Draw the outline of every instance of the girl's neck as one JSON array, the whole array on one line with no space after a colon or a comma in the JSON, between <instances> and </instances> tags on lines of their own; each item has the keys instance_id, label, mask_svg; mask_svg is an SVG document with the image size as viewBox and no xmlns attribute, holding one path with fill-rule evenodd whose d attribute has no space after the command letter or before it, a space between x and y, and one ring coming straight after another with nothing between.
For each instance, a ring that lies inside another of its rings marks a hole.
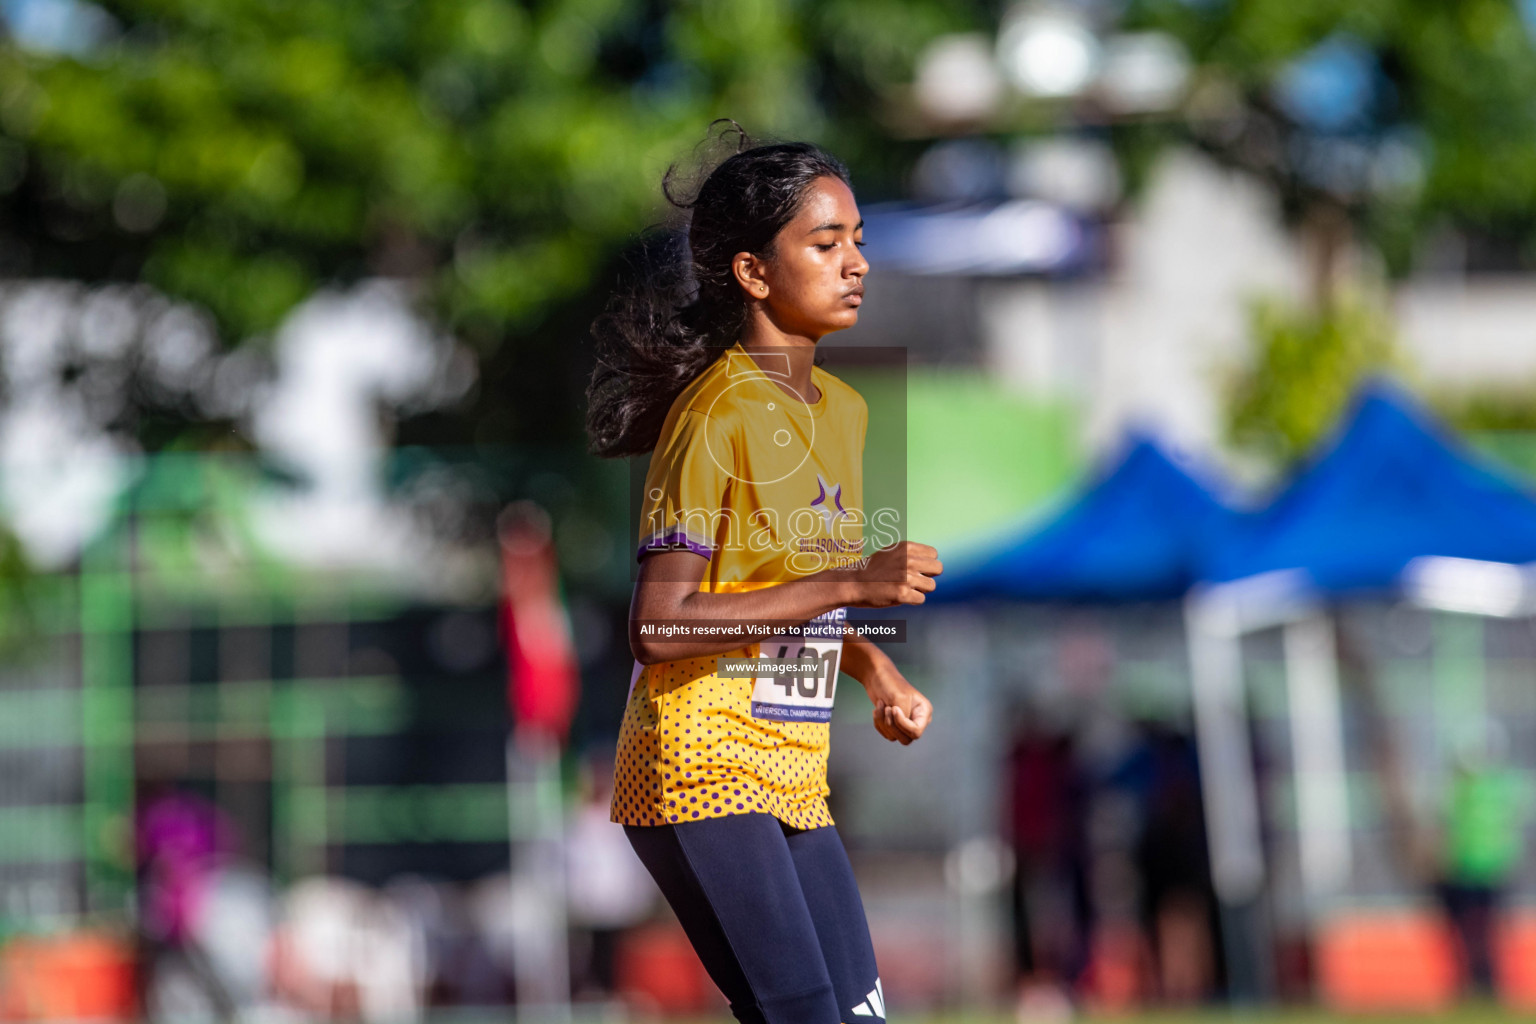
<instances>
[{"instance_id":1,"label":"girl's neck","mask_svg":"<svg viewBox=\"0 0 1536 1024\"><path fill-rule=\"evenodd\" d=\"M821 396L812 382L812 371L817 339L783 333L768 324L759 321L749 324L739 342L743 350L751 354L761 370L777 383L808 403L818 402Z\"/></svg>"}]
</instances>

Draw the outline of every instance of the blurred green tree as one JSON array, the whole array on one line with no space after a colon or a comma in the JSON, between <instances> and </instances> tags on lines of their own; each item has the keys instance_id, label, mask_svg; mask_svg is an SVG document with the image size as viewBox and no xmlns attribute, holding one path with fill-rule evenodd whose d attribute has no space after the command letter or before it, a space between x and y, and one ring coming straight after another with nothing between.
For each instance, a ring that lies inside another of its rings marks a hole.
<instances>
[{"instance_id":1,"label":"blurred green tree","mask_svg":"<svg viewBox=\"0 0 1536 1024\"><path fill-rule=\"evenodd\" d=\"M1254 365L1227 379L1228 435L1235 444L1281 465L1296 458L1337 420L1356 385L1368 372L1402 367L1391 346L1389 313L1382 302L1373 311L1352 286L1344 259L1356 242L1366 242L1394 276L1428 264L1451 270L1536 271L1536 4L1515 0L1364 0L1346 5L1324 0L1130 0L1122 24L1171 33L1188 48L1195 68L1187 101L1177 115L1115 124L1113 131L1132 181L1170 141L1193 144L1228 166L1244 169L1270 185L1309 248L1312 309L1258 302L1251 317ZM1472 396L1444 396L1437 402L1458 426L1476 428L1529 404L1528 395L1491 401Z\"/></svg>"},{"instance_id":2,"label":"blurred green tree","mask_svg":"<svg viewBox=\"0 0 1536 1024\"><path fill-rule=\"evenodd\" d=\"M260 344L291 308L320 286L380 275L412 281L423 310L474 348L482 361L480 389L468 408L405 426L406 436L429 441L567 441L579 436L586 359L585 328L617 251L641 226L662 216L658 184L665 167L699 141L712 118L733 117L754 134L815 138L846 157L872 192L890 191L919 144L895 142L869 111L885 84L906 79L921 44L938 32L975 25L987 4L918 0L399 0L18 0L5 6L9 36L0 43L0 276L143 282L209 310L224 345Z\"/></svg>"},{"instance_id":3,"label":"blurred green tree","mask_svg":"<svg viewBox=\"0 0 1536 1024\"><path fill-rule=\"evenodd\" d=\"M1536 266L1536 5L1509 0L1363 0L1345 5L1327 0L1132 0L1126 24L1171 32L1189 48L1198 70L1184 116L1151 126L1130 126L1125 134L1128 151L1145 150L1174 136L1193 142L1230 165L1246 168L1271 184L1314 243L1317 298L1327 302L1340 282L1338 257L1356 232L1375 244L1394 273L1406 273L1423 254L1425 242L1452 226L1471 235L1469 259Z\"/></svg>"},{"instance_id":4,"label":"blurred green tree","mask_svg":"<svg viewBox=\"0 0 1536 1024\"><path fill-rule=\"evenodd\" d=\"M1390 322L1378 304L1348 293L1321 309L1299 307L1271 298L1256 300L1250 305L1250 330L1254 345L1253 363L1228 375L1224 387L1228 413L1228 440L1236 447L1259 456L1272 466L1287 466L1304 457L1335 426L1359 382L1373 374L1407 371L1407 362L1394 345Z\"/></svg>"}]
</instances>

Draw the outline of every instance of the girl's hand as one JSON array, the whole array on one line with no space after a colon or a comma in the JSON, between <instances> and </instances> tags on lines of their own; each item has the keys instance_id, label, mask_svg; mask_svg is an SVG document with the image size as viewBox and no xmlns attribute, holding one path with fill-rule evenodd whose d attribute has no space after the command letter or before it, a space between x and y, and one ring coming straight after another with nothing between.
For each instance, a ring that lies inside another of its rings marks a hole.
<instances>
[{"instance_id":1,"label":"girl's hand","mask_svg":"<svg viewBox=\"0 0 1536 1024\"><path fill-rule=\"evenodd\" d=\"M874 679L865 684L865 689L874 706L873 719L876 730L888 740L908 745L921 736L932 719L932 704L893 667L877 674Z\"/></svg>"},{"instance_id":2,"label":"girl's hand","mask_svg":"<svg viewBox=\"0 0 1536 1024\"><path fill-rule=\"evenodd\" d=\"M858 594L848 603L856 607L882 608L903 604L923 604L926 594L933 591L936 585L934 578L942 573L942 564L932 546L912 541L901 541L871 553L866 564L853 572Z\"/></svg>"}]
</instances>

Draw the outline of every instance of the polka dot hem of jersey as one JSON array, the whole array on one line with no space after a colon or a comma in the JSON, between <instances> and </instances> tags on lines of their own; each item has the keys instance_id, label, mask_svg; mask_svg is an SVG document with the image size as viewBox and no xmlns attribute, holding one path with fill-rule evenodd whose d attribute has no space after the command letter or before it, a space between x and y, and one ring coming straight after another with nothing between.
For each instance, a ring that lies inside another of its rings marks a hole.
<instances>
[{"instance_id":1,"label":"polka dot hem of jersey","mask_svg":"<svg viewBox=\"0 0 1536 1024\"><path fill-rule=\"evenodd\" d=\"M753 718L750 713L752 680L719 678L715 673L718 656L647 665L634 687L624 715L617 746L611 820L626 825L651 826L720 817L739 813L766 812L795 828L809 829L834 824L825 802L829 726L824 723L787 723Z\"/></svg>"}]
</instances>

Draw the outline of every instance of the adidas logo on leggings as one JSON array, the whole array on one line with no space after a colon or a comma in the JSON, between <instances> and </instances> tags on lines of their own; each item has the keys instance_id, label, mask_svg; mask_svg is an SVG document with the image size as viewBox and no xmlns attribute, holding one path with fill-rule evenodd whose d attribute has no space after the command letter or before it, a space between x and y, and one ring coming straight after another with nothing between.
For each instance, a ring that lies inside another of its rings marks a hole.
<instances>
[{"instance_id":1,"label":"adidas logo on leggings","mask_svg":"<svg viewBox=\"0 0 1536 1024\"><path fill-rule=\"evenodd\" d=\"M854 1007L853 1013L858 1016L872 1016L884 1019L886 1015L881 981L877 978L875 984L875 988L868 993L866 1000Z\"/></svg>"}]
</instances>

